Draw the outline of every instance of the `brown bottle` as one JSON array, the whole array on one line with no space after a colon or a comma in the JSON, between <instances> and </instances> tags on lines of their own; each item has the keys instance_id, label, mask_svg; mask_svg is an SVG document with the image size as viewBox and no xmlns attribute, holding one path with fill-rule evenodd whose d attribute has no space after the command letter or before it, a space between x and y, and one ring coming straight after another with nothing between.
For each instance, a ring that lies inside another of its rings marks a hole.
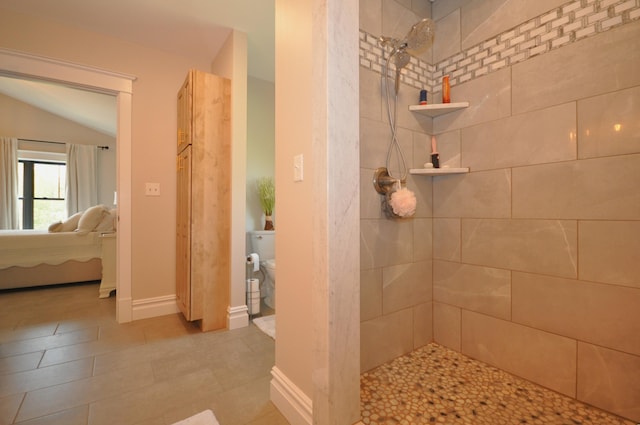
<instances>
[{"instance_id":1,"label":"brown bottle","mask_svg":"<svg viewBox=\"0 0 640 425\"><path fill-rule=\"evenodd\" d=\"M443 76L442 85L442 103L450 103L450 88L449 77L450 76L447 75Z\"/></svg>"}]
</instances>

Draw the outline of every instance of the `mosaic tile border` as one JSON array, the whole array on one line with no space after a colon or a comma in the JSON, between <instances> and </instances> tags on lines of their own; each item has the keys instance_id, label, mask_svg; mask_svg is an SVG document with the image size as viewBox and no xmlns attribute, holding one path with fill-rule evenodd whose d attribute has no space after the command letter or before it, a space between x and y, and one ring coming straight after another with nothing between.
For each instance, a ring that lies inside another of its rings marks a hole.
<instances>
[{"instance_id":1,"label":"mosaic tile border","mask_svg":"<svg viewBox=\"0 0 640 425\"><path fill-rule=\"evenodd\" d=\"M413 57L400 76L403 83L418 89L427 89L430 93L439 92L443 75L450 75L451 86L477 78L567 45L640 19L640 0L574 0L469 48L434 65ZM378 37L360 30L360 65L381 74L386 60L386 52L379 46Z\"/></svg>"}]
</instances>

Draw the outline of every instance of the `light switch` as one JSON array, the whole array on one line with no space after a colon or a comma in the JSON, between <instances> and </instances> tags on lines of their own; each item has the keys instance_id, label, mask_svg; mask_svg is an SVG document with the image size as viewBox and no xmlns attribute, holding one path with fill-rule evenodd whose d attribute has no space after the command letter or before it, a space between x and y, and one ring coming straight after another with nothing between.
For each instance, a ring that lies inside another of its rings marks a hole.
<instances>
[{"instance_id":1,"label":"light switch","mask_svg":"<svg viewBox=\"0 0 640 425\"><path fill-rule=\"evenodd\" d=\"M148 196L160 196L160 184L158 183L146 183L145 186L145 195Z\"/></svg>"},{"instance_id":2,"label":"light switch","mask_svg":"<svg viewBox=\"0 0 640 425\"><path fill-rule=\"evenodd\" d=\"M304 155L301 154L294 156L294 182L298 182L303 181L303 156Z\"/></svg>"}]
</instances>

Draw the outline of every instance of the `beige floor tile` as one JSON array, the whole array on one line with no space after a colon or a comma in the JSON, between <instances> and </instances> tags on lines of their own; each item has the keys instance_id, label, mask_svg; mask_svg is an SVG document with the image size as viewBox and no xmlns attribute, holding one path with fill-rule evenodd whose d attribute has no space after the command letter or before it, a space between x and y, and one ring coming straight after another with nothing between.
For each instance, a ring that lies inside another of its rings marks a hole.
<instances>
[{"instance_id":1,"label":"beige floor tile","mask_svg":"<svg viewBox=\"0 0 640 425\"><path fill-rule=\"evenodd\" d=\"M143 332L137 329L131 329L107 330L100 328L100 334L99 339L68 345L47 350L41 362L41 366L45 366L93 356L126 348L135 345L144 343L145 341Z\"/></svg>"},{"instance_id":2,"label":"beige floor tile","mask_svg":"<svg viewBox=\"0 0 640 425\"><path fill-rule=\"evenodd\" d=\"M39 363L45 351L38 351L36 352L28 353L10 357L0 358L0 375L19 372L37 368Z\"/></svg>"},{"instance_id":3,"label":"beige floor tile","mask_svg":"<svg viewBox=\"0 0 640 425\"><path fill-rule=\"evenodd\" d=\"M24 394L16 394L6 397L0 398L0 424L12 424L15 417L17 413L21 403L24 397Z\"/></svg>"},{"instance_id":4,"label":"beige floor tile","mask_svg":"<svg viewBox=\"0 0 640 425\"><path fill-rule=\"evenodd\" d=\"M69 333L15 341L0 345L0 357L6 357L21 354L44 350L49 350L90 341L96 341L98 332L97 327L92 328Z\"/></svg>"},{"instance_id":5,"label":"beige floor tile","mask_svg":"<svg viewBox=\"0 0 640 425\"><path fill-rule=\"evenodd\" d=\"M145 364L158 359L178 356L182 354L198 352L193 339L186 336L175 338L163 341L156 341L151 344L139 344L110 352L95 355L94 375L99 375L141 364Z\"/></svg>"},{"instance_id":6,"label":"beige floor tile","mask_svg":"<svg viewBox=\"0 0 640 425\"><path fill-rule=\"evenodd\" d=\"M111 425L116 423L120 425L136 424L141 421L151 419L160 415L164 415L196 400L210 400L220 393L221 387L211 372L207 370L203 370L184 375L177 378L160 382L140 388L134 391L124 392L116 396L99 400L91 404L89 417L91 425Z\"/></svg>"},{"instance_id":7,"label":"beige floor tile","mask_svg":"<svg viewBox=\"0 0 640 425\"><path fill-rule=\"evenodd\" d=\"M54 323L30 324L16 323L14 326L8 327L3 326L0 330L0 343L4 343L12 341L23 340L48 336L54 335L55 332L58 326L58 322Z\"/></svg>"},{"instance_id":8,"label":"beige floor tile","mask_svg":"<svg viewBox=\"0 0 640 425\"><path fill-rule=\"evenodd\" d=\"M253 380L245 384L232 389L221 394L213 400L213 410L220 423L226 425L244 425L271 412L274 408L273 404L269 401L269 389L270 377L265 377Z\"/></svg>"},{"instance_id":9,"label":"beige floor tile","mask_svg":"<svg viewBox=\"0 0 640 425\"><path fill-rule=\"evenodd\" d=\"M40 388L48 387L77 380L91 376L93 365L93 360L89 358L65 363L57 365L24 371L3 376L0 382L0 397L18 393L26 392Z\"/></svg>"},{"instance_id":10,"label":"beige floor tile","mask_svg":"<svg viewBox=\"0 0 640 425\"><path fill-rule=\"evenodd\" d=\"M196 324L188 322L179 313L120 325L115 322L115 297L98 300L96 284L44 288L40 290L18 291L0 295L0 393L18 391L21 384L26 392L0 398L0 424L43 425L127 425L169 425L206 409L213 409L223 425L242 424L287 424L286 420L269 401L270 371L274 364L275 342L253 325L231 331L201 332ZM79 375L76 368L79 364L85 367Z\"/></svg>"},{"instance_id":11,"label":"beige floor tile","mask_svg":"<svg viewBox=\"0 0 640 425\"><path fill-rule=\"evenodd\" d=\"M88 405L83 405L81 406L33 419L28 421L20 422L20 425L86 425L88 422Z\"/></svg>"},{"instance_id":12,"label":"beige floor tile","mask_svg":"<svg viewBox=\"0 0 640 425\"><path fill-rule=\"evenodd\" d=\"M150 365L144 365L133 368L120 370L111 374L94 377L32 391L27 394L19 412L18 420L26 420L100 400L119 395L135 389L140 389L153 384L153 375Z\"/></svg>"}]
</instances>

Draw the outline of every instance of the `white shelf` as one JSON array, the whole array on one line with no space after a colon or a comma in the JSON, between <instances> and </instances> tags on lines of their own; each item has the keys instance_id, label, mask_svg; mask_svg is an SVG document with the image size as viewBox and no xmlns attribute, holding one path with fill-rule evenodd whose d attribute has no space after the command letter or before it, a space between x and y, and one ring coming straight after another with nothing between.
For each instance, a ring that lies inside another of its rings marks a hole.
<instances>
[{"instance_id":1,"label":"white shelf","mask_svg":"<svg viewBox=\"0 0 640 425\"><path fill-rule=\"evenodd\" d=\"M468 173L470 168L428 168L424 169L409 169L410 174L415 175L425 175L430 176L437 175L460 174Z\"/></svg>"},{"instance_id":2,"label":"white shelf","mask_svg":"<svg viewBox=\"0 0 640 425\"><path fill-rule=\"evenodd\" d=\"M456 103L428 104L426 105L410 105L409 108L410 111L415 112L433 117L463 109L469 107L469 102L458 102Z\"/></svg>"}]
</instances>

